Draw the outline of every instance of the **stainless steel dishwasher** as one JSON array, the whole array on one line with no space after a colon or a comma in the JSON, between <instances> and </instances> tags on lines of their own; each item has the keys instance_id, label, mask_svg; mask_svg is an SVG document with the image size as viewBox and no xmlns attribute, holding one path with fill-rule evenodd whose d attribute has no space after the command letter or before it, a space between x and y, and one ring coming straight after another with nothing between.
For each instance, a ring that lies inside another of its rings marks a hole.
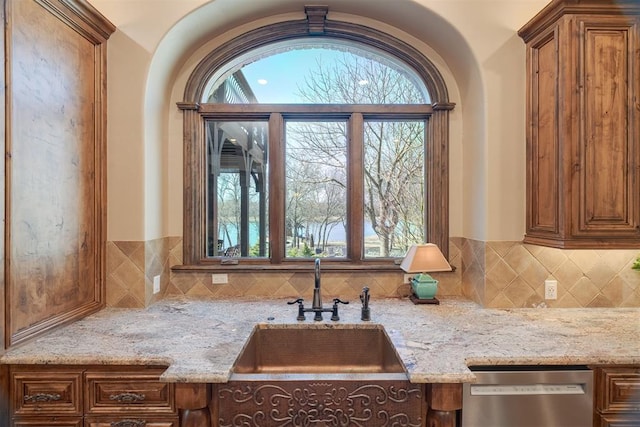
<instances>
[{"instance_id":1,"label":"stainless steel dishwasher","mask_svg":"<svg viewBox=\"0 0 640 427\"><path fill-rule=\"evenodd\" d=\"M593 371L583 366L558 367L549 366L501 366L497 367L471 367L478 380L472 384L464 384L463 389L462 427L592 427L593 417Z\"/></svg>"}]
</instances>

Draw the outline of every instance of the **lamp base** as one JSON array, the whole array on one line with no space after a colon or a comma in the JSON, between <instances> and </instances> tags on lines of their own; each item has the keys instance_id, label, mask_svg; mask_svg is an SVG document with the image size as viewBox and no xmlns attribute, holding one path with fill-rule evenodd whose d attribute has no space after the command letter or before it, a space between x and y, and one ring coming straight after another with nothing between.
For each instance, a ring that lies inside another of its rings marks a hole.
<instances>
[{"instance_id":1,"label":"lamp base","mask_svg":"<svg viewBox=\"0 0 640 427\"><path fill-rule=\"evenodd\" d=\"M431 304L438 305L441 303L440 302L436 297L424 299L419 298L413 293L412 293L409 298L413 303L414 304Z\"/></svg>"}]
</instances>

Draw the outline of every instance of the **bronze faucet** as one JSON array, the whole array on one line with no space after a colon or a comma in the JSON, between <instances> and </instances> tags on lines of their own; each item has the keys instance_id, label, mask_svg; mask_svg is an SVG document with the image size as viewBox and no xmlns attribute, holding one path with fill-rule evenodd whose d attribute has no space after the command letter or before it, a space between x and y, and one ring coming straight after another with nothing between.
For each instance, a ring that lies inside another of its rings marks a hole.
<instances>
[{"instance_id":1,"label":"bronze faucet","mask_svg":"<svg viewBox=\"0 0 640 427\"><path fill-rule=\"evenodd\" d=\"M348 301L343 301L338 298L334 298L332 308L323 308L321 293L320 259L316 257L314 268L314 287L312 304L312 308L304 308L303 299L299 298L293 301L288 302L289 305L298 304L298 313L297 320L304 321L306 312L311 312L315 313L314 318L315 321L322 321L322 312L332 312L331 320L335 321L339 320L338 307L338 303L348 304Z\"/></svg>"}]
</instances>

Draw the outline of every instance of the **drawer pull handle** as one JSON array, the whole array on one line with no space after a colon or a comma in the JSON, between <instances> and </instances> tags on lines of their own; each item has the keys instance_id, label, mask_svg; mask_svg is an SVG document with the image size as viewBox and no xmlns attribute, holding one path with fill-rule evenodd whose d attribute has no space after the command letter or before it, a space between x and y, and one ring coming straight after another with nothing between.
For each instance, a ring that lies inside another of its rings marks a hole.
<instances>
[{"instance_id":1,"label":"drawer pull handle","mask_svg":"<svg viewBox=\"0 0 640 427\"><path fill-rule=\"evenodd\" d=\"M112 427L145 427L146 425L146 421L142 420L123 420L119 421L111 422L110 425Z\"/></svg>"},{"instance_id":2,"label":"drawer pull handle","mask_svg":"<svg viewBox=\"0 0 640 427\"><path fill-rule=\"evenodd\" d=\"M24 398L24 402L48 402L57 401L61 400L61 395L56 393L52 394L42 393L37 393L33 395L25 395Z\"/></svg>"},{"instance_id":3,"label":"drawer pull handle","mask_svg":"<svg viewBox=\"0 0 640 427\"><path fill-rule=\"evenodd\" d=\"M119 402L120 403L130 403L141 402L145 400L145 395L141 394L125 392L120 394L110 395L110 400Z\"/></svg>"}]
</instances>

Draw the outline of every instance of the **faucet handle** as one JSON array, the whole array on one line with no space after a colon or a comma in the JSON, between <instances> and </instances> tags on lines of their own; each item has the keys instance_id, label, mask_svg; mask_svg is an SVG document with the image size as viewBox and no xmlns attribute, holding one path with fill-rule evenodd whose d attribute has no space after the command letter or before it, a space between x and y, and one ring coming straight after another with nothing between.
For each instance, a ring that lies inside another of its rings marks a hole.
<instances>
[{"instance_id":1,"label":"faucet handle","mask_svg":"<svg viewBox=\"0 0 640 427\"><path fill-rule=\"evenodd\" d=\"M331 320L333 321L337 321L339 320L338 309L338 305L339 303L344 304L349 304L349 302L347 301L343 301L338 298L334 298L333 301L332 313Z\"/></svg>"},{"instance_id":2,"label":"faucet handle","mask_svg":"<svg viewBox=\"0 0 640 427\"><path fill-rule=\"evenodd\" d=\"M288 305L298 304L298 314L296 318L299 321L303 321L305 320L303 300L302 298L295 299L297 300L287 302Z\"/></svg>"}]
</instances>

